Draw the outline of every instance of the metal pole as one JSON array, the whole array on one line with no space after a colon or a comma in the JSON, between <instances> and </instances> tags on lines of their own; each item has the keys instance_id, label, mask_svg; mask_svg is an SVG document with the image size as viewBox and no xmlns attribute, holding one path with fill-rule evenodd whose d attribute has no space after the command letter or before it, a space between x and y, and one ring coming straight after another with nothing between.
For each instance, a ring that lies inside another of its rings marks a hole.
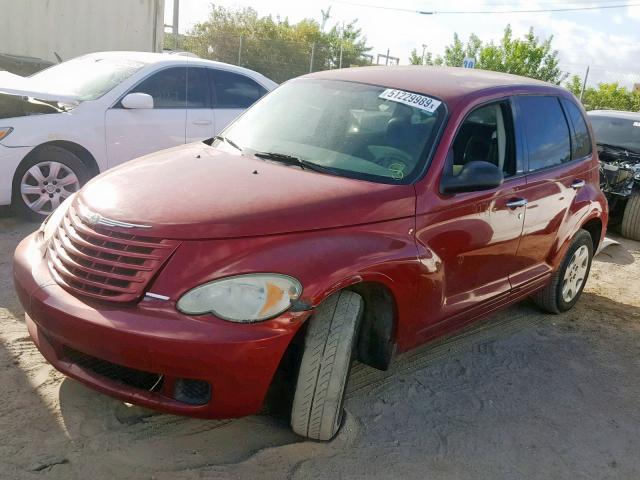
<instances>
[{"instance_id":1,"label":"metal pole","mask_svg":"<svg viewBox=\"0 0 640 480\"><path fill-rule=\"evenodd\" d=\"M238 61L237 63L240 67L241 63L241 57L243 42L243 38L241 35L239 38L239 46L238 57Z\"/></svg>"},{"instance_id":2,"label":"metal pole","mask_svg":"<svg viewBox=\"0 0 640 480\"><path fill-rule=\"evenodd\" d=\"M586 87L587 80L588 78L590 66L587 66L583 83L580 96L580 100L582 101L583 99Z\"/></svg>"},{"instance_id":3,"label":"metal pole","mask_svg":"<svg viewBox=\"0 0 640 480\"><path fill-rule=\"evenodd\" d=\"M309 73L312 73L313 71L314 62L315 46L315 42L313 42L312 45L310 62Z\"/></svg>"},{"instance_id":4,"label":"metal pole","mask_svg":"<svg viewBox=\"0 0 640 480\"><path fill-rule=\"evenodd\" d=\"M388 66L390 51L390 49L387 50L385 65Z\"/></svg>"},{"instance_id":5,"label":"metal pole","mask_svg":"<svg viewBox=\"0 0 640 480\"><path fill-rule=\"evenodd\" d=\"M339 67L337 68L342 68L343 49L343 43L341 39L340 49L339 58Z\"/></svg>"},{"instance_id":6,"label":"metal pole","mask_svg":"<svg viewBox=\"0 0 640 480\"><path fill-rule=\"evenodd\" d=\"M174 49L178 49L178 42L179 20L179 0L173 0L173 16L172 33L174 37Z\"/></svg>"}]
</instances>

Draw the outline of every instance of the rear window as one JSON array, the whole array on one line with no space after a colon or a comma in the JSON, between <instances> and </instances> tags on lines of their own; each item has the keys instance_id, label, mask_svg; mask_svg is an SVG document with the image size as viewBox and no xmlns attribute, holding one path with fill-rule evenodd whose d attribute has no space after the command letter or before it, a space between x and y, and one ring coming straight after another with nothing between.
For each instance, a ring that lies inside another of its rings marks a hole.
<instances>
[{"instance_id":1,"label":"rear window","mask_svg":"<svg viewBox=\"0 0 640 480\"><path fill-rule=\"evenodd\" d=\"M586 122L579 108L572 101L564 101L564 106L573 126L575 132L572 138L572 159L580 159L590 155L592 152L592 147L591 140Z\"/></svg>"},{"instance_id":2,"label":"rear window","mask_svg":"<svg viewBox=\"0 0 640 480\"><path fill-rule=\"evenodd\" d=\"M518 99L522 121L528 149L529 171L534 171L558 165L570 161L571 157L570 132L566 119L558 98L553 96L523 96Z\"/></svg>"}]
</instances>

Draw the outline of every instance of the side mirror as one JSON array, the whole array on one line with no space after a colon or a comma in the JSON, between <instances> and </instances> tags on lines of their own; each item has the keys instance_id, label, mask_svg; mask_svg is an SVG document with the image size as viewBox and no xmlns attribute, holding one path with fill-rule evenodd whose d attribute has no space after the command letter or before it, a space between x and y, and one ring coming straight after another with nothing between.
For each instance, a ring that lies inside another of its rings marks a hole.
<instances>
[{"instance_id":1,"label":"side mirror","mask_svg":"<svg viewBox=\"0 0 640 480\"><path fill-rule=\"evenodd\" d=\"M154 109L154 101L152 96L148 94L144 93L129 93L122 99L121 103L124 108L129 109Z\"/></svg>"},{"instance_id":2,"label":"side mirror","mask_svg":"<svg viewBox=\"0 0 640 480\"><path fill-rule=\"evenodd\" d=\"M447 194L476 191L489 190L497 187L502 184L504 179L503 172L495 165L489 162L483 161L471 161L464 165L458 176L447 175L442 178L440 189L442 193Z\"/></svg>"}]
</instances>

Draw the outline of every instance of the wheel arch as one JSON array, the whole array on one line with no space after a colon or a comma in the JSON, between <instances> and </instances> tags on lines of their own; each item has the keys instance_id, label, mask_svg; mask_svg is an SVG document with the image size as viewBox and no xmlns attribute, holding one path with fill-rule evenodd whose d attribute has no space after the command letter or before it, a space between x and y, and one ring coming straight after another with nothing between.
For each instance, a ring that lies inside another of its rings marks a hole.
<instances>
[{"instance_id":1,"label":"wheel arch","mask_svg":"<svg viewBox=\"0 0 640 480\"><path fill-rule=\"evenodd\" d=\"M593 243L593 248L595 254L599 246L603 236L603 223L601 217L593 217L582 223L581 228L587 231L590 235Z\"/></svg>"},{"instance_id":2,"label":"wheel arch","mask_svg":"<svg viewBox=\"0 0 640 480\"><path fill-rule=\"evenodd\" d=\"M32 149L22 160L20 164L21 165L43 149L49 146L56 146L66 150L77 156L87 167L90 178L100 173L100 169L94 156L84 147L74 142L63 140L54 140L40 144Z\"/></svg>"}]
</instances>

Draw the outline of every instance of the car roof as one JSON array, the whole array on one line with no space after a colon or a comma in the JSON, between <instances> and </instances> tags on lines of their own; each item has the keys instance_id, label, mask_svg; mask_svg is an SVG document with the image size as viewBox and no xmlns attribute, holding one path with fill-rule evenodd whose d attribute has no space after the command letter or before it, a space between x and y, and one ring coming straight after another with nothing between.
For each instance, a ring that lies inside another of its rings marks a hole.
<instances>
[{"instance_id":1,"label":"car roof","mask_svg":"<svg viewBox=\"0 0 640 480\"><path fill-rule=\"evenodd\" d=\"M179 54L178 52L154 53L150 52L130 51L106 51L104 52L97 52L84 55L83 58L110 59L123 59L141 62L147 64L184 65L197 65L214 67L239 73L244 73L256 79L262 79L265 87L275 88L277 84L267 77L255 71L242 67L222 62L204 59L195 56Z\"/></svg>"},{"instance_id":2,"label":"car roof","mask_svg":"<svg viewBox=\"0 0 640 480\"><path fill-rule=\"evenodd\" d=\"M593 110L586 113L591 116L599 116L604 117L625 119L634 120L640 120L640 112L634 112L614 110Z\"/></svg>"},{"instance_id":3,"label":"car roof","mask_svg":"<svg viewBox=\"0 0 640 480\"><path fill-rule=\"evenodd\" d=\"M507 89L514 87L530 87L537 91L549 89L555 93L559 92L568 93L565 89L545 82L533 79L509 74L476 69L449 67L417 66L381 66L361 67L324 71L305 75L304 78L317 78L359 82L410 91L439 97L446 102L456 100L467 95L487 90L493 90L502 88Z\"/></svg>"}]
</instances>

